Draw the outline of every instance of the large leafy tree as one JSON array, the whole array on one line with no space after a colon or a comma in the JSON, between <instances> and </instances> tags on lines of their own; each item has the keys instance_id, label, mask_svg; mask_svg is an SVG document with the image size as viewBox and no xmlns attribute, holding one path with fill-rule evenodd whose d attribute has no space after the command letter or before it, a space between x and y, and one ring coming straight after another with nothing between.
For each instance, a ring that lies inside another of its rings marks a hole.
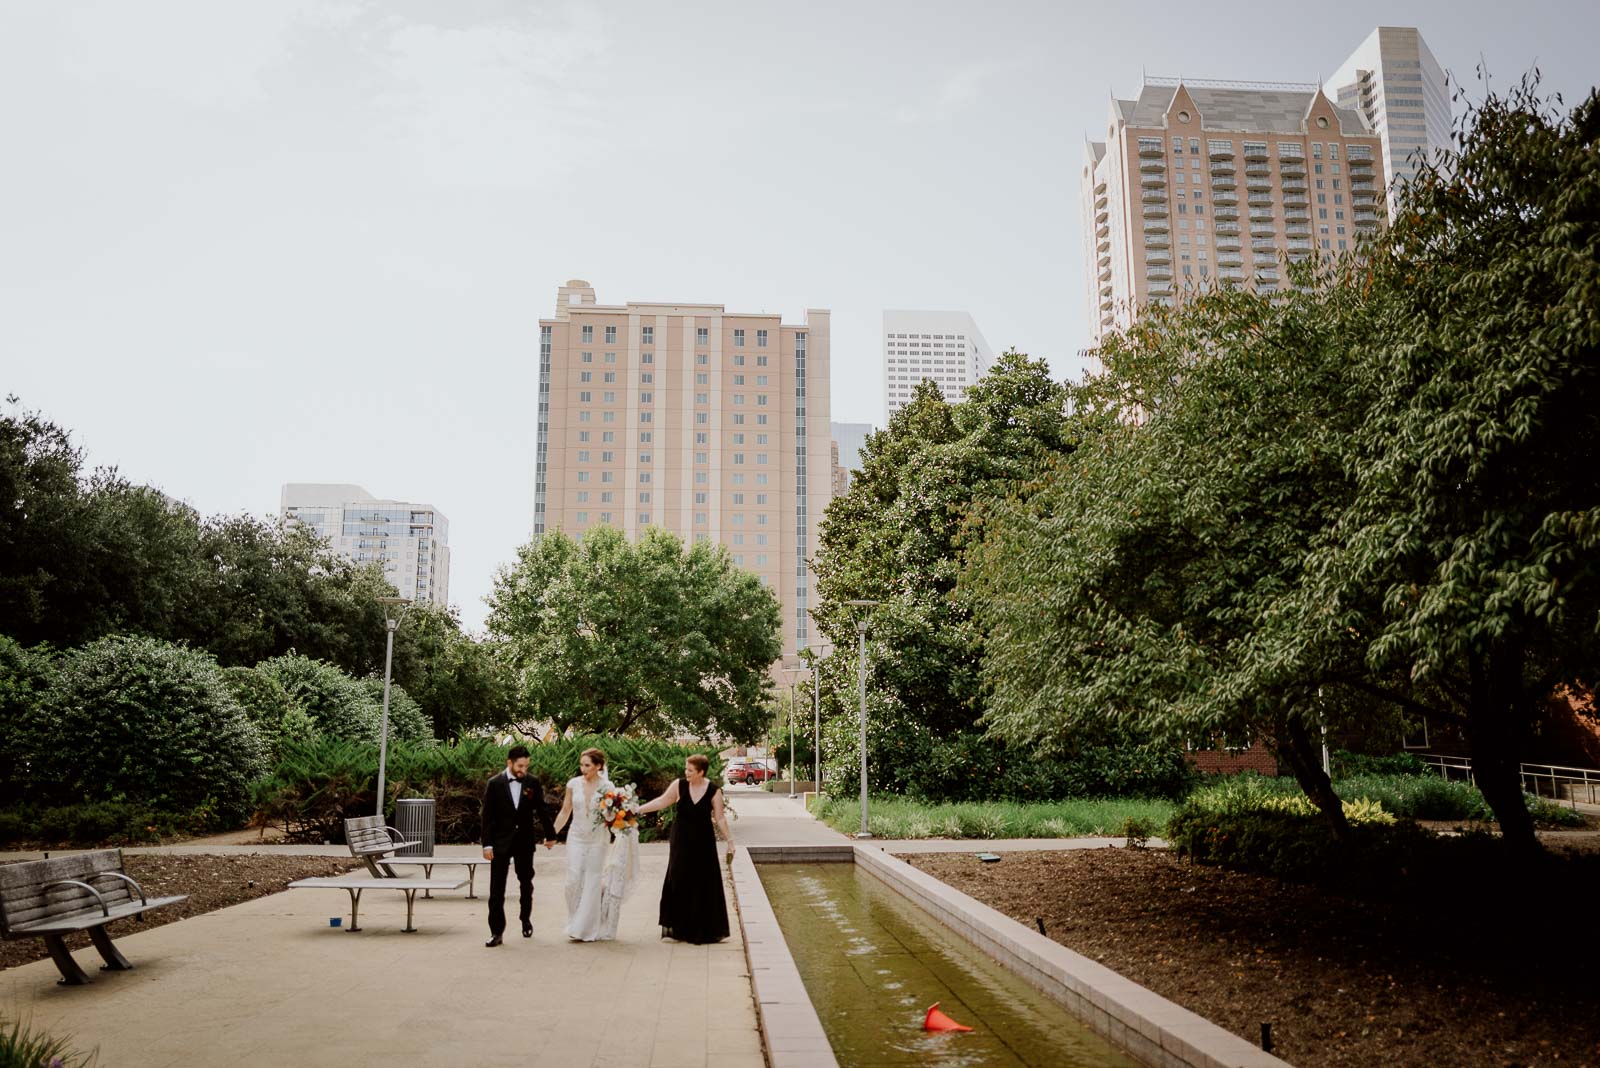
<instances>
[{"instance_id":1,"label":"large leafy tree","mask_svg":"<svg viewBox=\"0 0 1600 1068\"><path fill-rule=\"evenodd\" d=\"M1600 322L1600 169L1596 97L1563 119L1546 112L1527 86L1474 112L1456 156L1404 192L1395 226L1354 261L1298 276L1299 290L1276 304L1234 292L1193 300L1172 313L1155 312L1105 351L1110 371L1083 391L1081 410L1100 416L1096 436L1026 504L1001 514L969 577L989 638L987 667L996 729L1030 738L1103 717L1130 719L1192 736L1244 730L1265 732L1337 828L1343 823L1311 754L1311 730L1324 723L1372 729L1396 711L1458 720L1468 729L1478 782L1512 843L1537 848L1516 772L1523 740L1555 686L1592 684L1599 659L1600 407L1595 388Z\"/></svg>"},{"instance_id":2,"label":"large leafy tree","mask_svg":"<svg viewBox=\"0 0 1600 1068\"><path fill-rule=\"evenodd\" d=\"M557 530L535 539L519 550L517 562L498 573L490 600L489 631L518 675L527 719L550 719L559 728L608 733L723 735L738 741L752 741L767 723L771 681L768 669L781 653L779 607L775 596L752 575L735 567L725 549L702 542L686 548L674 534L652 527L633 544L612 527L599 527L585 533L581 542Z\"/></svg>"},{"instance_id":3,"label":"large leafy tree","mask_svg":"<svg viewBox=\"0 0 1600 1068\"><path fill-rule=\"evenodd\" d=\"M1338 632L1265 670L1256 655L1261 619L1302 582L1304 561L1351 494L1340 460L1364 406L1346 351L1359 329L1365 302L1332 271L1318 279L1306 268L1296 276L1309 290L1286 304L1236 290L1203 295L1172 311L1154 310L1129 334L1112 339L1101 353L1107 370L1076 393L1085 445L1041 480L1038 492L997 508L963 580L987 639L984 672L990 694L989 723L1005 738L1046 745L1115 723L1180 744L1268 738L1339 834L1348 827L1317 753L1321 727L1370 726L1411 693L1390 690L1363 668L1361 646Z\"/></svg>"},{"instance_id":4,"label":"large leafy tree","mask_svg":"<svg viewBox=\"0 0 1600 1068\"><path fill-rule=\"evenodd\" d=\"M1537 844L1521 793L1518 763L1527 731L1555 686L1593 686L1600 669L1600 92L1564 116L1540 100L1535 79L1473 110L1459 137L1459 151L1411 188L1387 239L1374 253L1369 286L1382 297L1384 314L1378 342L1355 352L1373 399L1345 464L1356 489L1332 542L1312 561L1317 580L1295 622L1308 635L1341 625L1359 630L1374 670L1393 669L1434 687L1467 723L1476 780L1509 840L1531 851ZM1340 618L1375 590L1382 604L1359 621Z\"/></svg>"},{"instance_id":5,"label":"large leafy tree","mask_svg":"<svg viewBox=\"0 0 1600 1068\"><path fill-rule=\"evenodd\" d=\"M1027 492L1030 482L1075 446L1065 387L1052 381L1046 362L1008 351L955 406L947 403L934 383L924 381L886 429L869 437L848 494L831 503L821 526L822 549L813 564L822 604L814 614L823 635L837 650L820 667L837 725L830 731L840 773L855 747L856 611L842 603L853 598L880 601L871 614L869 749L883 787L908 786L901 772L924 762L931 746L958 733L974 731L983 709L979 668L984 639L957 584L967 550L992 504Z\"/></svg>"}]
</instances>

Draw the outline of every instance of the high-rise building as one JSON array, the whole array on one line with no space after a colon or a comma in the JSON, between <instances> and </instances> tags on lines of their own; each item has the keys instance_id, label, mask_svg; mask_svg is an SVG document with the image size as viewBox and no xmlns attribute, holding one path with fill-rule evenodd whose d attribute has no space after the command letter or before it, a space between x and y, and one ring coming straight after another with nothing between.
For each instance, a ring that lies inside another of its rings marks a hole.
<instances>
[{"instance_id":1,"label":"high-rise building","mask_svg":"<svg viewBox=\"0 0 1600 1068\"><path fill-rule=\"evenodd\" d=\"M888 417L910 401L915 388L922 379L932 379L940 388L946 400L952 403L959 401L964 393L994 363L995 355L968 313L956 311L884 310L883 315L883 340L885 389Z\"/></svg>"},{"instance_id":2,"label":"high-rise building","mask_svg":"<svg viewBox=\"0 0 1600 1068\"><path fill-rule=\"evenodd\" d=\"M776 314L729 314L721 304L633 302L600 306L589 283L573 279L559 289L555 318L540 321L540 366L535 499L535 535L558 528L576 537L600 524L612 525L634 539L648 526L662 527L692 542L711 541L727 546L735 562L773 589L783 606L783 658L789 663L812 639L808 612L815 604L808 563L819 551L817 526L832 493L829 424L829 311L808 309L804 325L784 325Z\"/></svg>"},{"instance_id":3,"label":"high-rise building","mask_svg":"<svg viewBox=\"0 0 1600 1068\"><path fill-rule=\"evenodd\" d=\"M360 564L381 563L385 576L403 598L444 607L448 604L450 555L447 518L432 505L375 498L361 486L345 484L290 484L281 487L280 515L288 523L309 528L328 541L334 551Z\"/></svg>"},{"instance_id":4,"label":"high-rise building","mask_svg":"<svg viewBox=\"0 0 1600 1068\"><path fill-rule=\"evenodd\" d=\"M1170 303L1186 289L1227 281L1271 293L1286 284L1281 261L1354 248L1358 238L1379 226L1383 185L1374 169L1382 154L1381 141L1358 112L1335 105L1316 84L1226 82L1147 77L1136 100L1112 99L1105 142L1090 142L1083 174L1082 196L1089 306L1096 341L1129 325L1140 308L1150 303Z\"/></svg>"},{"instance_id":5,"label":"high-rise building","mask_svg":"<svg viewBox=\"0 0 1600 1068\"><path fill-rule=\"evenodd\" d=\"M1326 84L1340 105L1359 111L1381 138L1391 213L1399 184L1410 179L1433 151L1450 145L1452 113L1447 77L1415 27L1379 27L1356 49Z\"/></svg>"},{"instance_id":6,"label":"high-rise building","mask_svg":"<svg viewBox=\"0 0 1600 1068\"><path fill-rule=\"evenodd\" d=\"M838 446L838 457L840 466L844 473L844 488L848 490L851 474L861 469L861 452L864 447L866 439L876 429L869 423L843 423L835 422L830 424L830 434Z\"/></svg>"}]
</instances>

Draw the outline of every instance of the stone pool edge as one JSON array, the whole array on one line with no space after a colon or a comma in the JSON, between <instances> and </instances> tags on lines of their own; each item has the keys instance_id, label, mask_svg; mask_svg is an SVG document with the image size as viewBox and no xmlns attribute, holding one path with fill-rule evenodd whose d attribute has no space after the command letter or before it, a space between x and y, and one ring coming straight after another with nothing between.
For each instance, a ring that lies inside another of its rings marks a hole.
<instances>
[{"instance_id":1,"label":"stone pool edge","mask_svg":"<svg viewBox=\"0 0 1600 1068\"><path fill-rule=\"evenodd\" d=\"M839 1068L838 1062L782 933L755 866L752 850L766 862L852 862L851 846L801 848L743 847L737 849L730 869L735 901L764 1050L770 1068Z\"/></svg>"},{"instance_id":2,"label":"stone pool edge","mask_svg":"<svg viewBox=\"0 0 1600 1068\"><path fill-rule=\"evenodd\" d=\"M873 845L853 845L855 863L1055 1000L1111 1044L1153 1068L1290 1068L1287 1063L1206 1019L1145 988L1105 966L1063 946ZM757 878L753 862L748 861L751 878Z\"/></svg>"}]
</instances>

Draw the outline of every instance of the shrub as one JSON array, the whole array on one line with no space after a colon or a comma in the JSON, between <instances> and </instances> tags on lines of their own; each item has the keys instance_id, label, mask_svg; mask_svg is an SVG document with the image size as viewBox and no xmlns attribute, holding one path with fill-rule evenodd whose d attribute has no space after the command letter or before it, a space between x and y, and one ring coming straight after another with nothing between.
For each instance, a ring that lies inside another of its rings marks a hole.
<instances>
[{"instance_id":1,"label":"shrub","mask_svg":"<svg viewBox=\"0 0 1600 1068\"><path fill-rule=\"evenodd\" d=\"M54 684L55 667L45 650L25 648L9 638L0 635L0 805L16 802L24 796L24 788L30 778L26 741L37 732L45 703Z\"/></svg>"},{"instance_id":2,"label":"shrub","mask_svg":"<svg viewBox=\"0 0 1600 1068\"><path fill-rule=\"evenodd\" d=\"M391 741L398 739L407 741L422 742L434 740L432 724L419 705L406 690L397 684L391 683L389 702L389 731ZM381 723L384 684L382 678L368 678L358 682L379 711L379 723ZM374 729L372 737L376 738L381 730L381 726Z\"/></svg>"},{"instance_id":3,"label":"shrub","mask_svg":"<svg viewBox=\"0 0 1600 1068\"><path fill-rule=\"evenodd\" d=\"M294 654L290 654L263 661L254 669L279 684L289 697L309 717L317 732L332 738L348 740L377 740L381 706L372 700L367 690L333 664Z\"/></svg>"},{"instance_id":4,"label":"shrub","mask_svg":"<svg viewBox=\"0 0 1600 1068\"><path fill-rule=\"evenodd\" d=\"M218 826L236 826L250 811L249 785L267 766L262 738L231 693L210 654L142 637L111 637L71 650L60 657L58 685L25 741L29 754L28 778L33 798L64 803L126 800L163 813L188 813L208 804Z\"/></svg>"},{"instance_id":5,"label":"shrub","mask_svg":"<svg viewBox=\"0 0 1600 1068\"><path fill-rule=\"evenodd\" d=\"M1432 767L1416 755L1406 752L1377 756L1336 749L1330 756L1330 763L1334 777L1345 778L1364 776L1419 775L1432 773Z\"/></svg>"},{"instance_id":6,"label":"shrub","mask_svg":"<svg viewBox=\"0 0 1600 1068\"><path fill-rule=\"evenodd\" d=\"M1479 791L1472 784L1462 781L1448 781L1435 774L1427 773L1415 775L1359 775L1334 782L1335 792L1343 799L1365 798L1379 802L1389 811L1406 818L1436 820L1477 820L1492 821L1494 817Z\"/></svg>"},{"instance_id":7,"label":"shrub","mask_svg":"<svg viewBox=\"0 0 1600 1068\"><path fill-rule=\"evenodd\" d=\"M1083 747L1070 754L1048 755L990 740L976 733L964 732L945 738L925 738L922 752L901 755L907 761L886 769L880 788L897 793L896 778L909 796L930 802L1011 801L1022 803L1098 797L1179 797L1189 790L1194 776L1181 754L1171 746L1126 743Z\"/></svg>"},{"instance_id":8,"label":"shrub","mask_svg":"<svg viewBox=\"0 0 1600 1068\"><path fill-rule=\"evenodd\" d=\"M1409 822L1367 822L1352 825L1348 840L1335 839L1319 816L1276 808L1211 810L1192 804L1181 807L1167 824L1167 839L1175 849L1199 862L1295 881L1318 883L1358 889L1394 880L1431 835Z\"/></svg>"},{"instance_id":9,"label":"shrub","mask_svg":"<svg viewBox=\"0 0 1600 1068\"><path fill-rule=\"evenodd\" d=\"M292 699L276 678L252 668L236 666L222 669L223 677L242 708L260 733L268 751L268 760L275 760L285 735L302 736L311 728L309 718Z\"/></svg>"}]
</instances>

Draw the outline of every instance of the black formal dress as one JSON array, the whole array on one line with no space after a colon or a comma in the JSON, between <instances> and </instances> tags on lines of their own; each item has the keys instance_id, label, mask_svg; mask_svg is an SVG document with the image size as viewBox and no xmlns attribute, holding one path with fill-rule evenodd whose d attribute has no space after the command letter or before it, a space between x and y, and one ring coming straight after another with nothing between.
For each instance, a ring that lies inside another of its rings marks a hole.
<instances>
[{"instance_id":1,"label":"black formal dress","mask_svg":"<svg viewBox=\"0 0 1600 1068\"><path fill-rule=\"evenodd\" d=\"M669 864L664 883L659 918L663 936L695 944L719 942L729 936L729 924L713 820L713 798L718 788L716 783L707 781L704 795L697 802L692 798L687 780L679 779L678 798L670 834Z\"/></svg>"},{"instance_id":2,"label":"black formal dress","mask_svg":"<svg viewBox=\"0 0 1600 1068\"><path fill-rule=\"evenodd\" d=\"M532 774L521 779L520 803L513 805L509 773L503 771L488 781L482 805L482 846L493 848L488 905L489 928L493 937L501 937L506 927L504 900L509 871L514 865L520 887L520 918L524 926L531 921L534 850L540 841L555 838L555 817L544 800L542 784Z\"/></svg>"}]
</instances>

